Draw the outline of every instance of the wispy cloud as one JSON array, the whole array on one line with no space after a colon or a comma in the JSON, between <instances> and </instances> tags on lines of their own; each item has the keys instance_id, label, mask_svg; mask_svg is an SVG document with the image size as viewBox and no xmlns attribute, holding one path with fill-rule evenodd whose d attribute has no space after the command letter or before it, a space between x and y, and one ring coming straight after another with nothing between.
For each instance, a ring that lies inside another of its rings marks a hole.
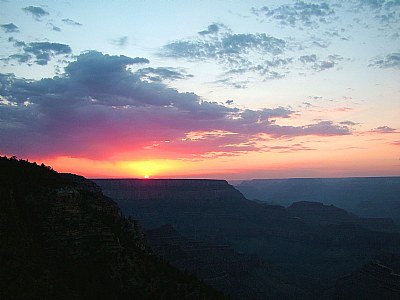
<instances>
[{"instance_id":1,"label":"wispy cloud","mask_svg":"<svg viewBox=\"0 0 400 300\"><path fill-rule=\"evenodd\" d=\"M69 25L76 26L82 26L82 24L78 22L68 18L64 19L62 19L63 22Z\"/></svg>"},{"instance_id":2,"label":"wispy cloud","mask_svg":"<svg viewBox=\"0 0 400 300\"><path fill-rule=\"evenodd\" d=\"M298 58L299 61L305 65L311 66L312 69L316 71L322 71L334 68L338 63L344 59L342 56L336 54L327 56L325 59L321 59L316 56L318 55L312 54L310 55L303 55Z\"/></svg>"},{"instance_id":3,"label":"wispy cloud","mask_svg":"<svg viewBox=\"0 0 400 300\"><path fill-rule=\"evenodd\" d=\"M193 75L189 74L188 74L183 70L175 68L169 67L159 67L157 68L150 67L146 68L142 68L136 71L135 74L139 76L141 80L144 80L152 82L157 82L177 80L185 79L193 77Z\"/></svg>"},{"instance_id":4,"label":"wispy cloud","mask_svg":"<svg viewBox=\"0 0 400 300\"><path fill-rule=\"evenodd\" d=\"M14 54L3 60L6 61L15 60L20 63L34 63L40 65L47 65L51 58L58 55L66 56L71 55L72 51L69 45L59 43L43 42L36 42L26 43L22 41L17 40L13 38L9 38L9 41L13 43L15 47L19 48L24 52Z\"/></svg>"},{"instance_id":5,"label":"wispy cloud","mask_svg":"<svg viewBox=\"0 0 400 300\"><path fill-rule=\"evenodd\" d=\"M39 20L43 17L50 14L49 13L49 12L40 7L34 6L27 6L29 7L22 8L22 10L31 15L37 20Z\"/></svg>"},{"instance_id":6,"label":"wispy cloud","mask_svg":"<svg viewBox=\"0 0 400 300\"><path fill-rule=\"evenodd\" d=\"M112 41L113 44L121 48L124 48L128 43L128 38L127 36L123 36L119 38Z\"/></svg>"},{"instance_id":7,"label":"wispy cloud","mask_svg":"<svg viewBox=\"0 0 400 300\"><path fill-rule=\"evenodd\" d=\"M218 23L212 23L214 24L210 24L207 29L202 31L198 32L198 34L203 35L217 34L221 29L227 29L227 28L224 24Z\"/></svg>"},{"instance_id":8,"label":"wispy cloud","mask_svg":"<svg viewBox=\"0 0 400 300\"><path fill-rule=\"evenodd\" d=\"M392 133L396 132L396 129L394 128L392 128L388 126L380 126L378 127L377 127L371 130L372 132L379 133Z\"/></svg>"},{"instance_id":9,"label":"wispy cloud","mask_svg":"<svg viewBox=\"0 0 400 300\"><path fill-rule=\"evenodd\" d=\"M338 124L349 126L355 126L360 124L361 123L357 123L352 121L346 120L347 121L343 121Z\"/></svg>"},{"instance_id":10,"label":"wispy cloud","mask_svg":"<svg viewBox=\"0 0 400 300\"><path fill-rule=\"evenodd\" d=\"M368 66L372 66L382 68L400 68L400 52L396 52L387 55L383 57L378 57L372 60L372 63Z\"/></svg>"},{"instance_id":11,"label":"wispy cloud","mask_svg":"<svg viewBox=\"0 0 400 300\"><path fill-rule=\"evenodd\" d=\"M50 26L51 30L58 32L61 32L61 28L57 26L50 22L47 24Z\"/></svg>"},{"instance_id":12,"label":"wispy cloud","mask_svg":"<svg viewBox=\"0 0 400 300\"><path fill-rule=\"evenodd\" d=\"M252 11L256 16L266 18L270 18L274 19L283 25L288 25L292 27L302 25L307 27L314 26L318 26L319 23L326 23L330 21L329 17L333 16L335 12L328 3L324 2L320 3L308 3L301 1L297 1L293 4L279 6L275 8L270 8L266 6L259 8L252 8Z\"/></svg>"},{"instance_id":13,"label":"wispy cloud","mask_svg":"<svg viewBox=\"0 0 400 300\"><path fill-rule=\"evenodd\" d=\"M315 63L317 61L317 57L316 54L313 54L309 55L303 55L299 57L299 61L301 61L303 63Z\"/></svg>"},{"instance_id":14,"label":"wispy cloud","mask_svg":"<svg viewBox=\"0 0 400 300\"><path fill-rule=\"evenodd\" d=\"M6 33L10 33L19 32L19 29L17 25L16 27L16 25L12 23L7 23L9 24L4 24L0 25L0 26Z\"/></svg>"},{"instance_id":15,"label":"wispy cloud","mask_svg":"<svg viewBox=\"0 0 400 300\"><path fill-rule=\"evenodd\" d=\"M278 72L277 68L286 65L290 59L277 57L285 52L286 48L286 42L282 39L271 36L264 33L238 33L240 34L232 33L225 25L213 23L205 30L199 32L199 37L192 39L174 41L164 46L159 54L160 56L180 59L208 61L215 61L226 69L229 73L238 73L255 72L266 77L274 78L277 77Z\"/></svg>"}]
</instances>

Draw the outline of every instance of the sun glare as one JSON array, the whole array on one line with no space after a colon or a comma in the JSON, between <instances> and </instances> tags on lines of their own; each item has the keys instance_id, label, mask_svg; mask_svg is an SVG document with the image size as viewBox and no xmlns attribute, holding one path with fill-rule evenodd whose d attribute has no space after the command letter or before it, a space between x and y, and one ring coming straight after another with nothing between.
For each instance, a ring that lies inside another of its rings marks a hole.
<instances>
[{"instance_id":1,"label":"sun glare","mask_svg":"<svg viewBox=\"0 0 400 300\"><path fill-rule=\"evenodd\" d=\"M156 160L136 161L132 161L123 163L123 167L129 170L133 176L137 176L146 179L156 176L164 176L169 175L175 171L181 169L180 163L170 160L160 160Z\"/></svg>"}]
</instances>

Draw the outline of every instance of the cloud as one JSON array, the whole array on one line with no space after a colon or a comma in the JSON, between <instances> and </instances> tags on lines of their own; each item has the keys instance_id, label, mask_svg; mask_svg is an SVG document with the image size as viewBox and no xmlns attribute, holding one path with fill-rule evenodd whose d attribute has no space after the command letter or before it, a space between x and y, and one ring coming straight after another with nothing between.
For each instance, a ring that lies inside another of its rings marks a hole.
<instances>
[{"instance_id":1,"label":"cloud","mask_svg":"<svg viewBox=\"0 0 400 300\"><path fill-rule=\"evenodd\" d=\"M236 89L246 89L249 82L248 80L239 80L229 76L222 79L220 79L216 80L210 83L215 84L218 86L223 86Z\"/></svg>"},{"instance_id":2,"label":"cloud","mask_svg":"<svg viewBox=\"0 0 400 300\"><path fill-rule=\"evenodd\" d=\"M73 20L66 18L67 19L62 19L63 22L69 25L76 26L82 26L82 24Z\"/></svg>"},{"instance_id":3,"label":"cloud","mask_svg":"<svg viewBox=\"0 0 400 300\"><path fill-rule=\"evenodd\" d=\"M295 62L301 62L305 66L315 71L322 71L334 68L338 63L344 59L342 56L336 54L328 55L325 59L318 58L316 54L309 54L296 57L290 56L296 43L292 41L287 42L283 39L271 36L264 33L233 33L225 24L213 23L205 30L198 32L199 36L193 38L174 41L164 45L158 54L162 57L181 59L185 59L189 61L199 61L214 62L223 67L223 72L214 83L232 88L247 88L248 78L243 78L244 75L254 74L261 77L264 80L272 80L284 78L288 74L297 67ZM297 2L297 8L303 7L302 13L317 14L318 10L327 7L324 5L310 5L310 13L306 8L308 4L301 2ZM325 48L328 46L327 42L318 37L312 36L310 47L317 45Z\"/></svg>"},{"instance_id":4,"label":"cloud","mask_svg":"<svg viewBox=\"0 0 400 300\"><path fill-rule=\"evenodd\" d=\"M197 33L201 35L217 34L220 30L222 28L227 29L225 28L227 27L222 24L218 23L214 23L210 25L209 25L207 29L208 30L204 30Z\"/></svg>"},{"instance_id":5,"label":"cloud","mask_svg":"<svg viewBox=\"0 0 400 300\"><path fill-rule=\"evenodd\" d=\"M225 68L228 73L242 74L248 72L254 72L263 76L267 79L279 78L283 76L280 70L287 65L291 58L277 57L284 53L286 49L286 44L285 40L281 39L261 33L232 33L225 25L213 23L205 30L199 32L200 37L191 39L174 41L163 46L158 55L165 57L180 59L207 61L214 61Z\"/></svg>"},{"instance_id":6,"label":"cloud","mask_svg":"<svg viewBox=\"0 0 400 300\"><path fill-rule=\"evenodd\" d=\"M73 53L69 45L59 43L43 42L36 42L26 43L22 41L15 40L14 38L10 38L9 41L14 43L14 47L15 46L21 49L24 52L11 55L7 58L2 60L6 61L15 60L20 63L29 63L33 62L39 65L47 65L51 58L57 55L67 56Z\"/></svg>"},{"instance_id":7,"label":"cloud","mask_svg":"<svg viewBox=\"0 0 400 300\"><path fill-rule=\"evenodd\" d=\"M368 66L372 66L382 68L400 68L400 52L395 52L390 54L389 54L384 57L378 57L372 60L372 63Z\"/></svg>"},{"instance_id":8,"label":"cloud","mask_svg":"<svg viewBox=\"0 0 400 300\"><path fill-rule=\"evenodd\" d=\"M54 25L55 24L49 23L47 24L50 26L51 30L58 32L61 32L61 28Z\"/></svg>"},{"instance_id":9,"label":"cloud","mask_svg":"<svg viewBox=\"0 0 400 300\"><path fill-rule=\"evenodd\" d=\"M370 131L377 133L395 133L396 131L397 130L388 126L380 126L378 127L373 129Z\"/></svg>"},{"instance_id":10,"label":"cloud","mask_svg":"<svg viewBox=\"0 0 400 300\"><path fill-rule=\"evenodd\" d=\"M324 136L350 134L349 128L327 121L322 121L302 126L277 125L277 120L282 118L290 119L295 112L288 108L280 107L255 110L239 108L205 100L193 93L182 93L161 82L150 82L142 78L142 74L132 71L130 65L136 67L149 62L146 58L108 55L93 51L83 53L65 67L64 72L57 77L34 80L18 78L11 74L0 74L0 148L3 153L11 153L15 155L35 157L56 156L83 157L93 159L127 157L131 159L148 157L191 158L202 156L225 155L254 151L269 151L262 145L258 145L260 134L279 138L309 135L320 135ZM171 76L170 70L155 67L152 71L161 76Z\"/></svg>"},{"instance_id":11,"label":"cloud","mask_svg":"<svg viewBox=\"0 0 400 300\"><path fill-rule=\"evenodd\" d=\"M357 11L362 11L368 9L372 12L377 20L385 27L392 24L396 26L400 20L400 14L399 10L400 6L400 1L396 0L359 0L354 2L354 6Z\"/></svg>"},{"instance_id":12,"label":"cloud","mask_svg":"<svg viewBox=\"0 0 400 300\"><path fill-rule=\"evenodd\" d=\"M315 148L313 148L305 146L300 143L295 143L297 144L294 144L286 146L275 146L267 147L269 151L284 153L292 153L300 151L309 151L318 150Z\"/></svg>"},{"instance_id":13,"label":"cloud","mask_svg":"<svg viewBox=\"0 0 400 300\"><path fill-rule=\"evenodd\" d=\"M36 20L40 20L43 17L47 15L49 15L49 13L42 8L41 7L29 6L28 7L22 8L22 10L29 14L31 14Z\"/></svg>"},{"instance_id":14,"label":"cloud","mask_svg":"<svg viewBox=\"0 0 400 300\"><path fill-rule=\"evenodd\" d=\"M303 63L311 63L311 62L313 63L317 61L317 56L314 54L310 55L304 55L299 57L299 61L301 61Z\"/></svg>"},{"instance_id":15,"label":"cloud","mask_svg":"<svg viewBox=\"0 0 400 300\"><path fill-rule=\"evenodd\" d=\"M361 123L356 123L352 121L347 121L349 120L345 121L339 122L339 124L344 125L351 126L355 126L360 124Z\"/></svg>"},{"instance_id":16,"label":"cloud","mask_svg":"<svg viewBox=\"0 0 400 300\"><path fill-rule=\"evenodd\" d=\"M143 68L136 71L135 74L139 76L141 80L144 80L152 82L161 82L164 80L170 81L174 80L178 80L185 79L193 77L193 75L187 74L183 70L175 68L167 67L159 67L157 68L150 67L146 68Z\"/></svg>"},{"instance_id":17,"label":"cloud","mask_svg":"<svg viewBox=\"0 0 400 300\"><path fill-rule=\"evenodd\" d=\"M6 60L15 60L19 63L29 63L29 62L32 58L32 56L28 54L24 53L25 54L14 54L9 56Z\"/></svg>"},{"instance_id":18,"label":"cloud","mask_svg":"<svg viewBox=\"0 0 400 300\"><path fill-rule=\"evenodd\" d=\"M19 32L19 29L17 25L16 27L16 25L12 23L7 23L9 24L4 24L0 25L1 28L7 33Z\"/></svg>"},{"instance_id":19,"label":"cloud","mask_svg":"<svg viewBox=\"0 0 400 300\"><path fill-rule=\"evenodd\" d=\"M169 57L173 57L195 59L209 59L211 58L229 61L229 56L240 58L241 55L246 54L251 50L265 54L277 55L283 53L285 46L285 41L271 36L267 36L265 33L247 34L235 34L227 33L215 40L183 40L170 43L164 46L161 55Z\"/></svg>"},{"instance_id":20,"label":"cloud","mask_svg":"<svg viewBox=\"0 0 400 300\"><path fill-rule=\"evenodd\" d=\"M322 71L333 68L337 65L338 62L343 60L344 58L341 56L336 54L327 56L325 59L321 60L314 54L310 54L312 55L304 55L299 57L298 60L304 64L307 64L311 66L311 68L317 71Z\"/></svg>"},{"instance_id":21,"label":"cloud","mask_svg":"<svg viewBox=\"0 0 400 300\"><path fill-rule=\"evenodd\" d=\"M280 24L294 27L300 25L300 24L307 27L316 26L320 23L326 23L331 20L327 19L335 14L334 10L330 7L328 3L323 2L319 4L317 3L306 3L302 1L296 1L294 4L277 6L277 8L270 8L266 6L259 8L252 8L252 13L259 17L270 18L277 20Z\"/></svg>"},{"instance_id":22,"label":"cloud","mask_svg":"<svg viewBox=\"0 0 400 300\"><path fill-rule=\"evenodd\" d=\"M112 41L113 44L121 48L124 48L128 43L128 37L126 36L122 36L124 37L121 37L117 39Z\"/></svg>"}]
</instances>

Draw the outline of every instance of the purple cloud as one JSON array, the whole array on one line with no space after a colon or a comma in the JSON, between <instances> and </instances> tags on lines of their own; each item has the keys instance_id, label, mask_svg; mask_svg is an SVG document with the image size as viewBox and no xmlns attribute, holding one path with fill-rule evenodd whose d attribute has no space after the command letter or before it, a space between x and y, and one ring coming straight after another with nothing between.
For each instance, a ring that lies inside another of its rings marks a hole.
<instances>
[{"instance_id":1,"label":"purple cloud","mask_svg":"<svg viewBox=\"0 0 400 300\"><path fill-rule=\"evenodd\" d=\"M372 132L381 133L392 133L396 132L396 129L386 126L380 126L371 130Z\"/></svg>"},{"instance_id":2,"label":"purple cloud","mask_svg":"<svg viewBox=\"0 0 400 300\"><path fill-rule=\"evenodd\" d=\"M147 58L105 55L93 50L80 55L66 66L64 73L56 77L37 80L22 79L10 74L0 74L0 151L5 154L12 154L20 156L63 156L94 158L112 158L127 154L131 158L142 158L148 155L156 155L162 157L186 158L221 153L225 155L254 151L268 151L266 145L258 145L260 135L267 135L271 137L290 137L310 135L343 135L352 133L347 126L342 126L329 121L321 121L303 126L278 126L274 120L281 118L291 118L295 112L290 109L282 107L255 110L238 108L204 100L194 93L181 93L161 82L151 82L144 80L140 70L140 66L149 62ZM176 76L167 70L154 68L162 76ZM139 68L135 73L129 70L130 64Z\"/></svg>"}]
</instances>

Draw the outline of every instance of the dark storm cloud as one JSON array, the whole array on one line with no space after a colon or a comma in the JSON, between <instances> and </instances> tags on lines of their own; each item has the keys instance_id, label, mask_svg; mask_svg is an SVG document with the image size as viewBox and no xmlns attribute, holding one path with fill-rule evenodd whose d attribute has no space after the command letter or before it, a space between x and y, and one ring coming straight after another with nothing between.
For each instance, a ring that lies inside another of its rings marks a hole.
<instances>
[{"instance_id":1,"label":"dark storm cloud","mask_svg":"<svg viewBox=\"0 0 400 300\"><path fill-rule=\"evenodd\" d=\"M395 52L379 58L375 58L369 66L373 66L381 68L400 68L400 52Z\"/></svg>"},{"instance_id":2,"label":"dark storm cloud","mask_svg":"<svg viewBox=\"0 0 400 300\"><path fill-rule=\"evenodd\" d=\"M29 7L22 8L22 10L29 14L31 14L34 18L38 20L47 15L49 15L49 13L47 11L40 7L32 6L27 6Z\"/></svg>"},{"instance_id":3,"label":"dark storm cloud","mask_svg":"<svg viewBox=\"0 0 400 300\"><path fill-rule=\"evenodd\" d=\"M297 1L293 4L287 5L282 5L276 8L270 8L266 6L259 8L253 8L252 12L259 17L270 18L277 20L280 24L293 26L302 25L308 27L312 26L316 26L320 23L328 23L328 17L332 16L335 14L334 10L330 7L328 3L323 2L318 4L311 3L307 3L302 1Z\"/></svg>"},{"instance_id":4,"label":"dark storm cloud","mask_svg":"<svg viewBox=\"0 0 400 300\"><path fill-rule=\"evenodd\" d=\"M63 22L69 25L76 26L82 26L82 24L73 20L66 18L67 19L62 19Z\"/></svg>"},{"instance_id":5,"label":"dark storm cloud","mask_svg":"<svg viewBox=\"0 0 400 300\"><path fill-rule=\"evenodd\" d=\"M17 25L16 27L16 25L12 23L7 23L9 24L4 24L0 25L1 28L7 33L19 32L19 29Z\"/></svg>"},{"instance_id":6,"label":"dark storm cloud","mask_svg":"<svg viewBox=\"0 0 400 300\"><path fill-rule=\"evenodd\" d=\"M20 63L34 62L39 65L47 65L50 60L55 56L59 55L66 56L70 55L72 52L71 48L66 44L46 42L36 42L26 43L22 41L15 40L14 38L9 38L8 40L14 43L14 46L19 48L24 52L11 55L7 59L2 59L6 61L15 60Z\"/></svg>"},{"instance_id":7,"label":"dark storm cloud","mask_svg":"<svg viewBox=\"0 0 400 300\"><path fill-rule=\"evenodd\" d=\"M149 62L146 58L105 55L99 52L91 51L80 55L65 67L65 72L57 77L38 80L31 80L18 78L11 74L0 74L0 152L24 156L28 154L32 156L67 155L73 157L100 158L110 157L119 153L128 153L140 155L147 151L160 151L159 156L180 158L198 156L218 152L232 155L237 152L262 151L255 144L258 135L264 134L274 137L288 137L308 135L340 135L352 133L347 127L324 121L303 126L281 126L276 124L275 120L281 118L290 119L294 111L283 107L261 109L257 110L243 109L204 100L194 93L181 93L161 82L149 82L142 79L142 74L130 71L131 64L136 67ZM146 70L156 72L160 76L171 77L174 70L157 68ZM192 139L193 133L201 138Z\"/></svg>"}]
</instances>

